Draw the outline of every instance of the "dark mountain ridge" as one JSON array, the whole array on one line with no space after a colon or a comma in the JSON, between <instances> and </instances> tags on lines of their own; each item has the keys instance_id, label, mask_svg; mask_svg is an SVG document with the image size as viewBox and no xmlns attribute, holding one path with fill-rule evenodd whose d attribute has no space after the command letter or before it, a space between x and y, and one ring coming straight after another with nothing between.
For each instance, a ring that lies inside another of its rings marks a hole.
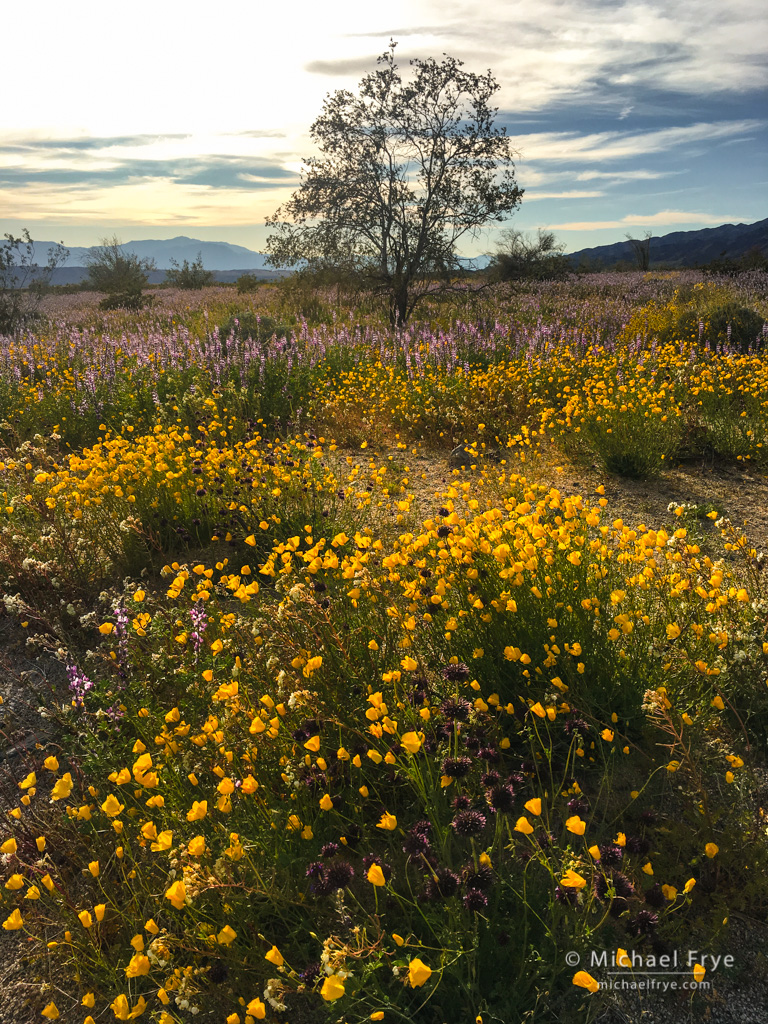
<instances>
[{"instance_id":1,"label":"dark mountain ridge","mask_svg":"<svg viewBox=\"0 0 768 1024\"><path fill-rule=\"evenodd\" d=\"M650 267L680 268L701 266L717 260L739 260L753 250L758 250L768 257L768 218L751 224L727 224L716 227L689 231L677 231L661 236L652 236L650 240ZM628 239L615 243L583 249L566 255L573 267L603 267L608 269L619 264L636 265L636 260L633 245Z\"/></svg>"}]
</instances>

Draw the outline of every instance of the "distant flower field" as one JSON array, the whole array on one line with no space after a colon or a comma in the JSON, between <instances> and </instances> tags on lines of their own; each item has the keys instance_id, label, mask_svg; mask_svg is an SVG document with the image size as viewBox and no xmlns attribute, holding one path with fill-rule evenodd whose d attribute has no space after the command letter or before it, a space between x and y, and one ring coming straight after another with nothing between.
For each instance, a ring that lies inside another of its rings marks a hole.
<instances>
[{"instance_id":1,"label":"distant flower field","mask_svg":"<svg viewBox=\"0 0 768 1024\"><path fill-rule=\"evenodd\" d=\"M315 323L283 316L272 288L239 311L219 288L190 299L177 291L140 314L101 314L80 295L51 299L47 323L32 335L0 339L0 552L6 608L35 645L65 661L68 689L48 711L58 719L57 751L31 751L0 832L3 929L17 934L37 973L60 980L38 1000L42 1020L301 1022L588 1020L599 1012L599 978L564 957L604 948L628 957L685 946L714 952L727 941L729 913L765 905L768 843L761 804L768 730L768 605L763 554L718 510L674 503L665 521L635 526L613 516L602 485L592 495L538 483L540 461L594 465L604 475L652 478L680 460L721 460L763 474L768 466L768 333L743 314L717 319L723 307L768 315L766 275L710 280L689 274L607 276L476 297L397 334L326 295ZM701 983L707 966L696 963L688 980Z\"/></svg>"}]
</instances>

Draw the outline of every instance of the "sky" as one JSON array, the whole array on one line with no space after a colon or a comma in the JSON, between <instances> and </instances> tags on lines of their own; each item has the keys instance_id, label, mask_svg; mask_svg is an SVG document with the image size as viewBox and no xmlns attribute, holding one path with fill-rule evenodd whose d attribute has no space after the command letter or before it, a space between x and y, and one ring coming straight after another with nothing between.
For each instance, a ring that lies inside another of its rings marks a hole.
<instances>
[{"instance_id":1,"label":"sky","mask_svg":"<svg viewBox=\"0 0 768 1024\"><path fill-rule=\"evenodd\" d=\"M115 233L123 241L184 235L261 249L268 232L264 222L299 184L302 159L317 154L308 131L329 92L354 89L394 38L400 70L407 75L408 59L451 55L479 74L491 69L498 83L496 125L505 127L513 143L517 181L525 191L522 204L506 226L525 231L552 230L569 251L643 235L759 220L768 216L768 5L762 0L544 0L391 0L377 5L341 0L265 4L247 0L222 0L203 9L173 0L135 0L129 5L79 0L10 4L3 14L5 97L0 127L0 234L28 228L33 238L90 246ZM500 230L482 232L464 247L465 256L493 251Z\"/></svg>"}]
</instances>

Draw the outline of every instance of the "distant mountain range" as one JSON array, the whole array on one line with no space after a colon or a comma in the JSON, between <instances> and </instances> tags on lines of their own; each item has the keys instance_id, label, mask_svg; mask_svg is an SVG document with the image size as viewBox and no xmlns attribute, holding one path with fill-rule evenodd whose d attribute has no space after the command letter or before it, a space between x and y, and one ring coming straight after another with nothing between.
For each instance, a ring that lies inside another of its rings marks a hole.
<instances>
[{"instance_id":1,"label":"distant mountain range","mask_svg":"<svg viewBox=\"0 0 768 1024\"><path fill-rule=\"evenodd\" d=\"M155 261L158 270L148 273L150 283L161 283L165 277L165 271L171 268L173 260L180 265L186 260L192 264L200 254L204 268L212 271L216 280L222 282L235 281L241 274L251 273L260 278L269 279L283 276L282 272L266 269L266 257L262 254L239 245L225 242L211 242L181 236L165 240L138 240L125 243L120 248L125 252L143 259L148 258ZM87 278L87 257L100 247L73 247L68 247L70 255L65 264L56 269L51 278L51 284L67 284L80 283ZM46 263L49 250L56 244L48 241L35 241L36 260L41 266Z\"/></svg>"},{"instance_id":2,"label":"distant mountain range","mask_svg":"<svg viewBox=\"0 0 768 1024\"><path fill-rule=\"evenodd\" d=\"M674 268L695 267L721 258L737 260L756 248L768 256L768 218L751 224L728 224L716 227L697 230L673 232L662 236L651 236L649 253L651 267L660 266ZM583 266L611 268L620 263L635 265L635 259L632 244L626 240L615 243L583 249L566 255L576 269Z\"/></svg>"},{"instance_id":3,"label":"distant mountain range","mask_svg":"<svg viewBox=\"0 0 768 1024\"><path fill-rule=\"evenodd\" d=\"M217 282L235 281L241 274L250 273L263 279L280 278L287 272L267 269L266 258L263 254L233 243L204 241L183 236L165 240L140 240L123 243L122 249L141 258L153 259L159 269L149 274L150 283L161 283L173 260L180 264L186 260L192 264L200 254L205 269L212 271ZM694 267L721 258L737 260L755 247L768 256L768 218L752 224L731 224L691 231L679 231L650 238L650 265L675 268ZM609 269L619 264L634 265L635 259L631 242L625 240L611 244L582 249L566 255L574 269L603 267ZM71 247L67 262L56 270L50 281L54 284L81 283L87 276L86 258L98 247ZM491 262L488 254L460 260L469 270L482 270ZM42 265L46 262L48 250L56 243L41 241L35 243L37 260Z\"/></svg>"},{"instance_id":4,"label":"distant mountain range","mask_svg":"<svg viewBox=\"0 0 768 1024\"><path fill-rule=\"evenodd\" d=\"M123 251L141 258L153 259L160 270L170 269L172 259L181 264L185 259L190 263L194 262L200 253L205 269L217 271L249 270L266 269L266 256L242 246L224 242L209 242L182 236L165 240L140 240L127 242L120 246ZM68 247L70 254L65 267L85 267L87 257L100 247L73 247ZM37 259L41 264L46 262L48 250L56 243L45 241L35 241Z\"/></svg>"}]
</instances>

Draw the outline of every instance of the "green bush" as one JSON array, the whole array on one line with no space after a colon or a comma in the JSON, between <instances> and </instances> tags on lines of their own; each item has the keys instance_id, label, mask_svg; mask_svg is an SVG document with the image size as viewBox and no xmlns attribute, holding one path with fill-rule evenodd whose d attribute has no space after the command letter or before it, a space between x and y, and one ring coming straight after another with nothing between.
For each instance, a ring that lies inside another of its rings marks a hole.
<instances>
[{"instance_id":1,"label":"green bush","mask_svg":"<svg viewBox=\"0 0 768 1024\"><path fill-rule=\"evenodd\" d=\"M676 322L675 334L678 340L696 339L699 335L701 321L705 324L701 334L702 340L711 344L729 344L741 351L747 351L749 347L757 342L758 347L765 345L765 337L762 332L765 321L761 315L751 308L740 306L737 302L733 301L715 307L704 313L694 310L687 310L679 316ZM730 340L727 334L730 325Z\"/></svg>"},{"instance_id":2,"label":"green bush","mask_svg":"<svg viewBox=\"0 0 768 1024\"><path fill-rule=\"evenodd\" d=\"M139 290L131 290L109 294L99 302L99 308L106 311L115 310L139 311L153 303L155 297L145 295Z\"/></svg>"},{"instance_id":3,"label":"green bush","mask_svg":"<svg viewBox=\"0 0 768 1024\"><path fill-rule=\"evenodd\" d=\"M42 269L35 261L34 243L26 228L20 238L6 233L4 242L0 243L0 334L12 334L22 329L31 327L39 318L38 303L48 288L52 271L67 259L69 253L60 242L50 250L47 265Z\"/></svg>"},{"instance_id":4,"label":"green bush","mask_svg":"<svg viewBox=\"0 0 768 1024\"><path fill-rule=\"evenodd\" d=\"M717 308L710 313L710 336L722 343L728 342L728 328L730 327L730 344L743 352L757 341L759 345L764 344L765 338L762 334L763 327L765 322L763 317L751 308L739 306L737 302L731 302Z\"/></svg>"},{"instance_id":5,"label":"green bush","mask_svg":"<svg viewBox=\"0 0 768 1024\"><path fill-rule=\"evenodd\" d=\"M204 287L214 283L214 276L212 272L204 268L201 253L198 253L197 259L191 264L185 259L181 265L174 259L170 259L171 267L166 272L165 284L187 290L200 290Z\"/></svg>"},{"instance_id":6,"label":"green bush","mask_svg":"<svg viewBox=\"0 0 768 1024\"><path fill-rule=\"evenodd\" d=\"M292 329L290 326L267 315L261 315L249 310L241 313L232 314L227 321L219 325L220 336L227 337L231 334L240 339L252 338L259 341L267 341L274 335L281 337L289 335Z\"/></svg>"},{"instance_id":7,"label":"green bush","mask_svg":"<svg viewBox=\"0 0 768 1024\"><path fill-rule=\"evenodd\" d=\"M255 274L243 274L237 279L236 284L237 289L240 294L248 293L257 291L262 282Z\"/></svg>"},{"instance_id":8,"label":"green bush","mask_svg":"<svg viewBox=\"0 0 768 1024\"><path fill-rule=\"evenodd\" d=\"M95 290L107 293L111 296L128 296L140 291L148 284L148 271L156 269L153 260L139 257L134 254L123 252L122 243L114 235L112 239L102 239L102 245L94 248L86 259L89 273L89 283ZM118 308L142 308L123 305Z\"/></svg>"}]
</instances>

